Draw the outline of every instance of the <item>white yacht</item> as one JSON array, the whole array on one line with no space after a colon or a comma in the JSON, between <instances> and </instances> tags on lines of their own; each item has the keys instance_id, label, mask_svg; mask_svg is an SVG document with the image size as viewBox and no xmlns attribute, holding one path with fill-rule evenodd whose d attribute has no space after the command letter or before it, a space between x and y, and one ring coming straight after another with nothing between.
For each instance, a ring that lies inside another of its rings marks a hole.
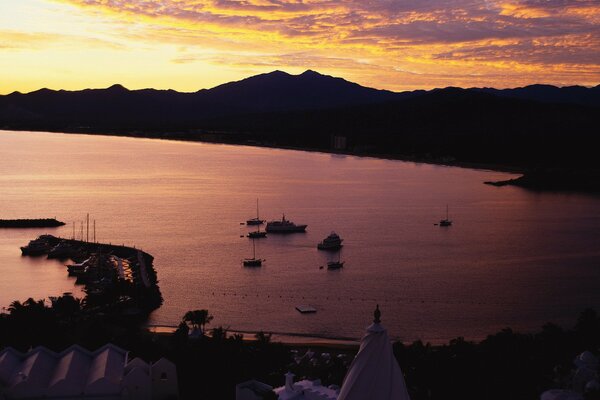
<instances>
[{"instance_id":1,"label":"white yacht","mask_svg":"<svg viewBox=\"0 0 600 400\"><path fill-rule=\"evenodd\" d=\"M320 250L337 250L341 248L343 239L341 239L339 235L334 232L330 232L332 233L322 241L323 242L318 243L317 248Z\"/></svg>"}]
</instances>

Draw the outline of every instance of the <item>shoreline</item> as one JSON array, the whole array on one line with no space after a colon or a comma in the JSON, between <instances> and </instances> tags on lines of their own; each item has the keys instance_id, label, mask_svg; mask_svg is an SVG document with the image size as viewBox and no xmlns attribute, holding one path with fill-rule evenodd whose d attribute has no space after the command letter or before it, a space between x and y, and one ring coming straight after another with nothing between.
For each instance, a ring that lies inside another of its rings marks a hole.
<instances>
[{"instance_id":1,"label":"shoreline","mask_svg":"<svg viewBox=\"0 0 600 400\"><path fill-rule=\"evenodd\" d=\"M271 332L264 330L263 333L271 336L271 342L281 344L292 347L311 347L324 348L347 349L359 349L361 338L322 336L313 334L309 334L285 332ZM149 333L159 335L171 335L177 328L177 326L171 325L148 324L143 326ZM254 331L230 329L225 329L229 337L235 334L242 334L244 342L252 342L256 341L255 335L262 331ZM433 346L440 346L447 345L454 338L444 340L440 339L436 340L422 340L423 343L427 343ZM400 342L405 345L409 345L418 340L408 341L404 341L398 338L391 337L392 342ZM466 340L477 344L486 339L486 336L481 338L467 339ZM210 336L211 329L207 328L206 332Z\"/></svg>"},{"instance_id":2,"label":"shoreline","mask_svg":"<svg viewBox=\"0 0 600 400\"><path fill-rule=\"evenodd\" d=\"M146 133L139 133L131 134L112 132L104 132L100 133L76 131L67 132L63 131L24 129L6 129L0 127L0 132L25 132L46 133L70 135L74 134L91 136L122 137L136 139L144 139L183 142L240 146L298 151L365 158L395 161L400 161L437 166L453 167L478 170L500 172L521 175L525 174L525 169L521 167L501 164L457 161L452 160L448 161L436 159L431 159L408 155L399 155L337 150L316 148L266 144L256 142L252 140L242 141L228 141L206 140L192 136L188 138L182 137L175 133L177 137L168 137L169 133L165 133L161 136L157 136Z\"/></svg>"}]
</instances>

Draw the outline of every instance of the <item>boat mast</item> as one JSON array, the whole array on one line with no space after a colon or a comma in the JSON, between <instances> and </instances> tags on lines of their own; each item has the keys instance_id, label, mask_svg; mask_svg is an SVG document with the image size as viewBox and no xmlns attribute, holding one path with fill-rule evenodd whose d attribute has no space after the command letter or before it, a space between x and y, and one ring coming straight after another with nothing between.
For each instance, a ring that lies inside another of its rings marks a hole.
<instances>
[{"instance_id":1,"label":"boat mast","mask_svg":"<svg viewBox=\"0 0 600 400\"><path fill-rule=\"evenodd\" d=\"M257 220L259 220L259 206L258 201L259 201L258 197L256 201L257 205Z\"/></svg>"},{"instance_id":2,"label":"boat mast","mask_svg":"<svg viewBox=\"0 0 600 400\"><path fill-rule=\"evenodd\" d=\"M255 240L253 237L252 241L253 245L253 259L256 259L255 254Z\"/></svg>"}]
</instances>

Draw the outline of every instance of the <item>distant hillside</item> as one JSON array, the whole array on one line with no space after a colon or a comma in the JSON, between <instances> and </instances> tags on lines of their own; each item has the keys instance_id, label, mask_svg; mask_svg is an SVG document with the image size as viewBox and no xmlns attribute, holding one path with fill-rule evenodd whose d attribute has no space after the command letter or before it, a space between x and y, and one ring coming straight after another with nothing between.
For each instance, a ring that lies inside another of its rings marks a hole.
<instances>
[{"instance_id":1,"label":"distant hillside","mask_svg":"<svg viewBox=\"0 0 600 400\"><path fill-rule=\"evenodd\" d=\"M600 85L590 88L579 86L559 87L548 85L531 85L525 87L510 89L502 89L484 88L480 89L476 88L471 90L493 94L498 96L543 102L548 103L567 103L594 106L600 106Z\"/></svg>"},{"instance_id":2,"label":"distant hillside","mask_svg":"<svg viewBox=\"0 0 600 400\"><path fill-rule=\"evenodd\" d=\"M0 97L0 126L27 123L35 125L66 126L73 128L95 126L105 128L130 128L143 127L150 123L158 123L162 127L173 123L176 128L189 126L209 117L279 111L330 108L352 105L379 103L397 98L411 96L412 93L397 94L392 92L367 88L343 79L322 75L310 70L298 75L291 75L279 70L193 93L182 93L170 90L147 89L130 91L120 85L114 85L106 89L90 89L79 91L56 91L44 89L26 94L14 93Z\"/></svg>"},{"instance_id":3,"label":"distant hillside","mask_svg":"<svg viewBox=\"0 0 600 400\"><path fill-rule=\"evenodd\" d=\"M512 165L522 168L553 168L598 169L596 144L600 122L600 85L593 88L535 85L514 89L473 88L469 89L451 88L398 93L364 87L357 84L311 71L296 76L276 71L192 93L150 89L130 91L118 84L105 89L74 91L55 91L43 89L28 94L14 93L0 97L0 128L111 134L293 147L404 158L435 162L469 162ZM560 176L574 176L571 172Z\"/></svg>"},{"instance_id":4,"label":"distant hillside","mask_svg":"<svg viewBox=\"0 0 600 400\"><path fill-rule=\"evenodd\" d=\"M258 75L239 81L224 84L208 90L203 90L198 93L203 99L215 104L220 104L249 112L282 111L289 110L330 108L353 105L377 103L398 98L400 96L407 96L388 91L369 88L342 79L320 74L310 70L298 75L292 75L279 71Z\"/></svg>"},{"instance_id":5,"label":"distant hillside","mask_svg":"<svg viewBox=\"0 0 600 400\"><path fill-rule=\"evenodd\" d=\"M352 152L391 156L404 156L424 160L445 160L512 165L526 167L542 165L595 165L597 159L595 141L598 137L597 127L600 123L600 112L597 108L571 104L544 103L503 97L471 90L450 88L428 92L419 96L377 104L321 110L278 112L205 120L204 125L207 130L242 133L239 138L247 137L278 145L320 148L330 148L333 135L345 137L345 148Z\"/></svg>"}]
</instances>

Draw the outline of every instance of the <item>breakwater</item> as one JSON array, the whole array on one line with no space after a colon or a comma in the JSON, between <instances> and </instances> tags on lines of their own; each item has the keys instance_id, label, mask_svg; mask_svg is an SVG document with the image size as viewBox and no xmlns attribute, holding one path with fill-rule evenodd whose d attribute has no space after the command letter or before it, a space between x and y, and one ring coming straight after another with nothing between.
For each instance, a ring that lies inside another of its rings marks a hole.
<instances>
[{"instance_id":1,"label":"breakwater","mask_svg":"<svg viewBox=\"0 0 600 400\"><path fill-rule=\"evenodd\" d=\"M85 301L87 306L97 311L134 316L140 316L144 317L162 304L162 296L159 289L157 275L153 265L153 256L139 249L132 247L62 238L51 235L42 235L21 248L23 255L38 256L46 255L48 258L69 259L75 262L66 266L66 273L77 277L77 283L85 286Z\"/></svg>"},{"instance_id":2,"label":"breakwater","mask_svg":"<svg viewBox=\"0 0 600 400\"><path fill-rule=\"evenodd\" d=\"M45 218L43 219L0 219L0 228L34 228L53 227L57 227L65 225L65 223L54 218Z\"/></svg>"}]
</instances>

